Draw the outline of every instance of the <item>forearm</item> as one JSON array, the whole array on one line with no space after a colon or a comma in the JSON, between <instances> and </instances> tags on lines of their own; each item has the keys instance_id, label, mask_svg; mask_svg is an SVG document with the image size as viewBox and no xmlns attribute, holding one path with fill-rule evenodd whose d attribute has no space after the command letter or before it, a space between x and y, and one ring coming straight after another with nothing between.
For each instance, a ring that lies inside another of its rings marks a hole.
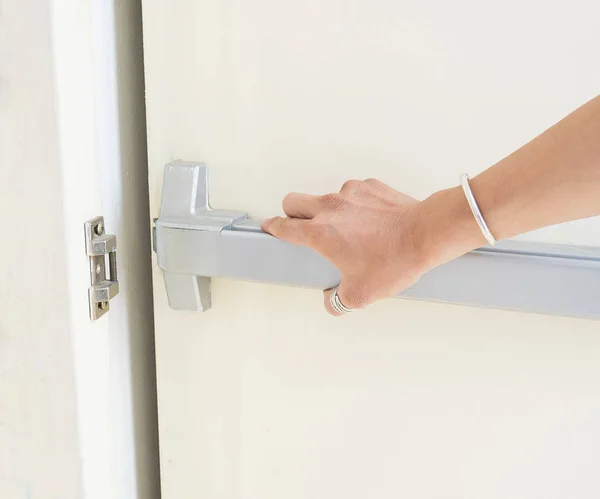
<instances>
[{"instance_id":1,"label":"forearm","mask_svg":"<svg viewBox=\"0 0 600 499\"><path fill-rule=\"evenodd\" d=\"M361 308L378 299L394 295L416 282L424 272L486 244L461 187L440 191L421 202L393 189L375 178L362 181L352 180L345 183L339 192L321 196L293 193L284 198L283 207L287 217L277 217L263 221L264 230L291 243L310 247L331 261L342 272L342 280L335 294L325 293L325 306L333 315L340 315L340 310L329 301L332 296L349 308ZM600 97L597 97L517 151L473 179L470 185L481 212L494 237L499 240L549 225L600 214Z\"/></svg>"},{"instance_id":2,"label":"forearm","mask_svg":"<svg viewBox=\"0 0 600 499\"><path fill-rule=\"evenodd\" d=\"M470 185L482 213L493 235L499 240L546 226L600 214L600 97L596 97L514 153L471 180ZM422 203L419 218L418 238L422 247L423 255L429 266L439 265L486 243L473 217L461 188L457 187L436 193Z\"/></svg>"}]
</instances>

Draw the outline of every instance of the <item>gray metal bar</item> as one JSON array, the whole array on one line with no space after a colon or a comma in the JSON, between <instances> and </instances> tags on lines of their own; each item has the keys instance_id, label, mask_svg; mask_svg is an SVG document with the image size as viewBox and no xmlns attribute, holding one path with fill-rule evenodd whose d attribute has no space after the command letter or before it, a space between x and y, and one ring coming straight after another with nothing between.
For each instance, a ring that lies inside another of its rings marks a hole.
<instances>
[{"instance_id":1,"label":"gray metal bar","mask_svg":"<svg viewBox=\"0 0 600 499\"><path fill-rule=\"evenodd\" d=\"M324 258L310 249L283 242L261 231L259 222L247 218L238 212L210 210L206 199L204 209L189 193L194 191L191 183L206 180L206 168L203 164L178 162L166 165L163 210L156 222L155 245L159 267L165 271L170 304L174 308L205 310L210 307L209 285L205 283L202 293L192 287L193 279L177 279L175 275L212 277L326 289L339 283L341 272ZM518 242L507 242L492 248L482 248L431 271L399 297L495 308L600 319L600 249ZM206 184L195 189L205 197L208 190ZM171 174L180 186L175 190L170 181ZM176 198L171 205L165 194Z\"/></svg>"}]
</instances>

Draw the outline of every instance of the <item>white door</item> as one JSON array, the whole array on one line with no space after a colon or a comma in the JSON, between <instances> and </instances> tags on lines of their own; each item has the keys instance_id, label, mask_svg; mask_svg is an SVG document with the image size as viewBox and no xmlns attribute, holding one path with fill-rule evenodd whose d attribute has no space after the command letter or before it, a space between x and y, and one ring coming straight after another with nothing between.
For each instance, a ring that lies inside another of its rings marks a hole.
<instances>
[{"instance_id":1,"label":"white door","mask_svg":"<svg viewBox=\"0 0 600 499\"><path fill-rule=\"evenodd\" d=\"M390 299L340 320L325 315L319 291L214 279L211 310L202 314L169 309L160 270L154 265L156 342L162 487L164 499L184 497L241 499L360 498L595 498L600 496L600 323L587 320ZM151 213L158 217L164 164L177 159L206 162L210 168L212 206L249 212L256 219L280 213L281 198L290 191L321 193L335 191L349 178L377 177L417 198L457 183L460 172L475 174L499 160L599 92L600 76L596 50L600 45L600 6L591 0L556 3L532 0L495 3L472 1L277 1L143 0ZM527 236L535 240L600 246L597 219L553 228Z\"/></svg>"},{"instance_id":2,"label":"white door","mask_svg":"<svg viewBox=\"0 0 600 499\"><path fill-rule=\"evenodd\" d=\"M132 0L106 1L22 0L2 3L0 10L0 300L0 497L7 499L152 499L159 498L158 455L150 279L150 244L146 186L140 7ZM98 321L91 321L88 303L91 270L84 239L84 222L98 216L104 216L106 233L117 235L117 261L121 291L110 303L110 311Z\"/></svg>"}]
</instances>

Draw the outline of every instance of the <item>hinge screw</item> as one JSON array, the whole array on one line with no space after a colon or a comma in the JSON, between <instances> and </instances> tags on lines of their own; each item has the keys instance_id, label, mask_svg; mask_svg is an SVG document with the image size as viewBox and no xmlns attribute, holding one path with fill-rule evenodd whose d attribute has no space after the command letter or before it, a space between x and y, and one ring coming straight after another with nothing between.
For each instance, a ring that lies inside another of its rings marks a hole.
<instances>
[{"instance_id":1,"label":"hinge screw","mask_svg":"<svg viewBox=\"0 0 600 499\"><path fill-rule=\"evenodd\" d=\"M99 223L95 228L95 233L98 235L102 235L104 231L104 227L102 223Z\"/></svg>"},{"instance_id":2,"label":"hinge screw","mask_svg":"<svg viewBox=\"0 0 600 499\"><path fill-rule=\"evenodd\" d=\"M108 302L104 301L103 301L99 303L99 308L104 311L108 309Z\"/></svg>"}]
</instances>

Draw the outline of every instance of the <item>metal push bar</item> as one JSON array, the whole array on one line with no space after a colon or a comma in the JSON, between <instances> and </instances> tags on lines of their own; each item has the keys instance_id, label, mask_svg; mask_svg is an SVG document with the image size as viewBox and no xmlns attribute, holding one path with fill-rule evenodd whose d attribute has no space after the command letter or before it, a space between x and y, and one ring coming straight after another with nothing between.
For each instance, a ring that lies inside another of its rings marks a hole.
<instances>
[{"instance_id":1,"label":"metal push bar","mask_svg":"<svg viewBox=\"0 0 600 499\"><path fill-rule=\"evenodd\" d=\"M175 161L165 166L160 217L155 221L154 244L158 265L163 271L169 303L173 309L206 311L211 305L210 281L211 277L323 289L334 287L339 283L341 275L338 269L317 253L307 248L289 244L261 231L259 221L249 219L246 213L211 209L208 200L208 168L202 163ZM585 248L562 245L509 241L490 248L481 248L433 270L412 286L397 297L439 302L577 317L600 318L600 248Z\"/></svg>"}]
</instances>

